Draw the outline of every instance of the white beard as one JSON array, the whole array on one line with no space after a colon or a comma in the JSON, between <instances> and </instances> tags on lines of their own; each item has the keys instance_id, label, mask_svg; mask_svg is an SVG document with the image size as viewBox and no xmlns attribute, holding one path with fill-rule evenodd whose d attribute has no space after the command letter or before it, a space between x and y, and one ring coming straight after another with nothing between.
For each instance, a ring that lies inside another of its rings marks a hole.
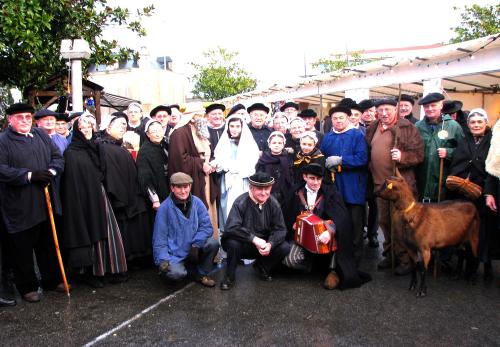
<instances>
[{"instance_id":1,"label":"white beard","mask_svg":"<svg viewBox=\"0 0 500 347\"><path fill-rule=\"evenodd\" d=\"M206 119L202 118L200 119L196 119L194 122L195 127L197 135L201 138L204 139L209 139L210 135L208 128L208 122Z\"/></svg>"}]
</instances>

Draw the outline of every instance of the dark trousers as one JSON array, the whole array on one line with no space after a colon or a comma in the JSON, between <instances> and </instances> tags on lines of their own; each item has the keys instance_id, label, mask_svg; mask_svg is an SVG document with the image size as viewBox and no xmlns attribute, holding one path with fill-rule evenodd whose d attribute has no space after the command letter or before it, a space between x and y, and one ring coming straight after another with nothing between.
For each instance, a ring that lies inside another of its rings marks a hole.
<instances>
[{"instance_id":1,"label":"dark trousers","mask_svg":"<svg viewBox=\"0 0 500 347\"><path fill-rule=\"evenodd\" d=\"M271 253L267 256L262 256L258 251L254 244L233 239L223 239L222 244L223 249L227 252L227 263L226 276L231 280L235 280L235 274L238 263L241 259L256 259L268 273L277 265L280 263L290 250L290 246L286 241L280 244L271 248Z\"/></svg>"},{"instance_id":2,"label":"dark trousers","mask_svg":"<svg viewBox=\"0 0 500 347\"><path fill-rule=\"evenodd\" d=\"M363 255L363 233L364 225L363 225L365 210L365 205L360 205L350 204L346 203L346 206L350 214L353 229L352 227L354 246L354 255L358 265Z\"/></svg>"},{"instance_id":3,"label":"dark trousers","mask_svg":"<svg viewBox=\"0 0 500 347\"><path fill-rule=\"evenodd\" d=\"M9 242L11 249L12 259L12 263L14 271L14 281L18 290L21 295L37 290L39 285L35 271L34 266L33 252L35 252L37 264L40 271L42 282L42 287L49 290L54 289L58 284L62 282L59 270L56 253L49 221L39 224L29 229L17 233L9 234Z\"/></svg>"},{"instance_id":4,"label":"dark trousers","mask_svg":"<svg viewBox=\"0 0 500 347\"><path fill-rule=\"evenodd\" d=\"M379 226L378 223L378 211L377 207L376 198L374 197L372 198L367 199L368 210L367 217L367 235L369 238L373 238L377 239Z\"/></svg>"}]
</instances>

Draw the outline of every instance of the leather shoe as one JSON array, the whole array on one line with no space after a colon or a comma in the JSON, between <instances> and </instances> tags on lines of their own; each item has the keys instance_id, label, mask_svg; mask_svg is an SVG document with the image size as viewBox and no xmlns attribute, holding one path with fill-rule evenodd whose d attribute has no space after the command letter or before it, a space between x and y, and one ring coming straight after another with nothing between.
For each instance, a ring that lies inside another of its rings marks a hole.
<instances>
[{"instance_id":1,"label":"leather shoe","mask_svg":"<svg viewBox=\"0 0 500 347\"><path fill-rule=\"evenodd\" d=\"M14 305L18 304L15 302L17 301L13 299L9 299L1 297L0 297L0 307L16 306Z\"/></svg>"},{"instance_id":2,"label":"leather shoe","mask_svg":"<svg viewBox=\"0 0 500 347\"><path fill-rule=\"evenodd\" d=\"M216 284L214 280L208 276L204 275L198 275L196 281L199 283L206 287L213 288L215 285Z\"/></svg>"},{"instance_id":3,"label":"leather shoe","mask_svg":"<svg viewBox=\"0 0 500 347\"><path fill-rule=\"evenodd\" d=\"M33 291L27 293L22 296L23 300L24 300L30 303L35 303L40 301L40 296L37 291Z\"/></svg>"},{"instance_id":4,"label":"leather shoe","mask_svg":"<svg viewBox=\"0 0 500 347\"><path fill-rule=\"evenodd\" d=\"M373 248L377 248L379 247L379 243L376 237L374 236L369 236L368 239L368 243L369 247Z\"/></svg>"},{"instance_id":5,"label":"leather shoe","mask_svg":"<svg viewBox=\"0 0 500 347\"><path fill-rule=\"evenodd\" d=\"M385 257L382 261L378 263L377 268L382 270L391 268L392 266L391 258L389 257Z\"/></svg>"},{"instance_id":6,"label":"leather shoe","mask_svg":"<svg viewBox=\"0 0 500 347\"><path fill-rule=\"evenodd\" d=\"M271 276L259 261L255 261L253 265L254 269L258 272L260 278L264 281L272 281L272 277Z\"/></svg>"},{"instance_id":7,"label":"leather shoe","mask_svg":"<svg viewBox=\"0 0 500 347\"><path fill-rule=\"evenodd\" d=\"M336 289L339 283L339 278L337 274L333 271L331 271L327 276L324 282L324 288L330 290Z\"/></svg>"},{"instance_id":8,"label":"leather shoe","mask_svg":"<svg viewBox=\"0 0 500 347\"><path fill-rule=\"evenodd\" d=\"M394 271L394 274L398 276L403 276L407 275L411 273L413 269L411 265L412 264L406 263L407 264L402 263L396 267Z\"/></svg>"},{"instance_id":9,"label":"leather shoe","mask_svg":"<svg viewBox=\"0 0 500 347\"><path fill-rule=\"evenodd\" d=\"M223 290L229 290L234 285L234 281L230 280L229 278L225 277L221 283L220 285L220 289Z\"/></svg>"},{"instance_id":10,"label":"leather shoe","mask_svg":"<svg viewBox=\"0 0 500 347\"><path fill-rule=\"evenodd\" d=\"M55 288L54 290L57 292L61 293L65 293L64 283L59 283ZM68 290L71 291L71 285L68 284Z\"/></svg>"}]
</instances>

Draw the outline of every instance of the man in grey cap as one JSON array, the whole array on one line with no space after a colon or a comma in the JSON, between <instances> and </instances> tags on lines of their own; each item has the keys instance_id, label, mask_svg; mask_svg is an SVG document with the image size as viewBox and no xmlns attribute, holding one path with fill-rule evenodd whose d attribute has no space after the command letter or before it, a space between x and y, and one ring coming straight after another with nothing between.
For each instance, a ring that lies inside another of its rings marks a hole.
<instances>
[{"instance_id":1,"label":"man in grey cap","mask_svg":"<svg viewBox=\"0 0 500 347\"><path fill-rule=\"evenodd\" d=\"M419 131L424 143L424 161L419 166L417 171L419 199L425 202L435 202L439 200L444 200L444 185L448 172L448 168L458 143L464 139L464 134L459 124L446 114L442 114L444 95L440 93L429 93L417 103L423 107L426 116L415 124ZM443 168L441 184L442 196L438 197L439 189L440 165L441 159L443 162Z\"/></svg>"},{"instance_id":2,"label":"man in grey cap","mask_svg":"<svg viewBox=\"0 0 500 347\"><path fill-rule=\"evenodd\" d=\"M215 287L215 281L208 276L213 266L213 260L219 249L219 242L211 237L213 230L207 208L201 200L191 194L191 186L194 180L188 175L179 171L172 175L170 179L171 195L160 205L156 216L153 235L153 254L155 263L159 268L160 272L167 280L175 282L181 280L187 276L186 262L196 266L195 277L196 281L206 287Z\"/></svg>"}]
</instances>

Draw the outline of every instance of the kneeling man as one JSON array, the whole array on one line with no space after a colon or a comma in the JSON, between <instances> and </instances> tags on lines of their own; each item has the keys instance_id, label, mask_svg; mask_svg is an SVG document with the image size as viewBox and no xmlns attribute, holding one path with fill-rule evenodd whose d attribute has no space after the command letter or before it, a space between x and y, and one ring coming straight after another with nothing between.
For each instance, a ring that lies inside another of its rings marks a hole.
<instances>
[{"instance_id":1,"label":"kneeling man","mask_svg":"<svg viewBox=\"0 0 500 347\"><path fill-rule=\"evenodd\" d=\"M308 211L325 221L333 221L335 228L330 227L318 236L318 242L329 244L334 237L338 248L334 253L318 255L328 262L329 271L323 285L326 289L358 287L365 282L371 280L370 276L357 270L354 254L353 229L350 219L350 215L340 195L333 185L323 184L324 169L320 164L312 163L305 167L303 173L304 182L293 188L283 208L285 221L289 232L286 238L292 243L290 252L283 261L286 266L306 272L311 272L314 254L309 252L293 241L296 218L301 212ZM335 229L334 235L330 230Z\"/></svg>"},{"instance_id":2,"label":"kneeling man","mask_svg":"<svg viewBox=\"0 0 500 347\"><path fill-rule=\"evenodd\" d=\"M286 229L279 203L270 193L275 179L264 172L259 172L249 177L249 192L240 195L235 201L228 216L222 240L222 247L227 253L227 270L221 285L222 290L230 289L234 283L237 264L242 259L255 259L254 268L259 272L261 279L268 281L272 279L270 275L271 270L284 258L289 251L289 245L285 241Z\"/></svg>"},{"instance_id":3,"label":"kneeling man","mask_svg":"<svg viewBox=\"0 0 500 347\"><path fill-rule=\"evenodd\" d=\"M156 216L153 235L153 252L155 264L159 267L161 274L171 281L179 281L188 275L184 262L189 261L197 265L196 281L208 287L215 287L215 281L208 276L213 266L213 260L219 249L219 243L211 237L213 232L211 221L207 209L201 200L190 193L193 180L190 176L181 172L172 175L170 181L171 194L160 206Z\"/></svg>"}]
</instances>

